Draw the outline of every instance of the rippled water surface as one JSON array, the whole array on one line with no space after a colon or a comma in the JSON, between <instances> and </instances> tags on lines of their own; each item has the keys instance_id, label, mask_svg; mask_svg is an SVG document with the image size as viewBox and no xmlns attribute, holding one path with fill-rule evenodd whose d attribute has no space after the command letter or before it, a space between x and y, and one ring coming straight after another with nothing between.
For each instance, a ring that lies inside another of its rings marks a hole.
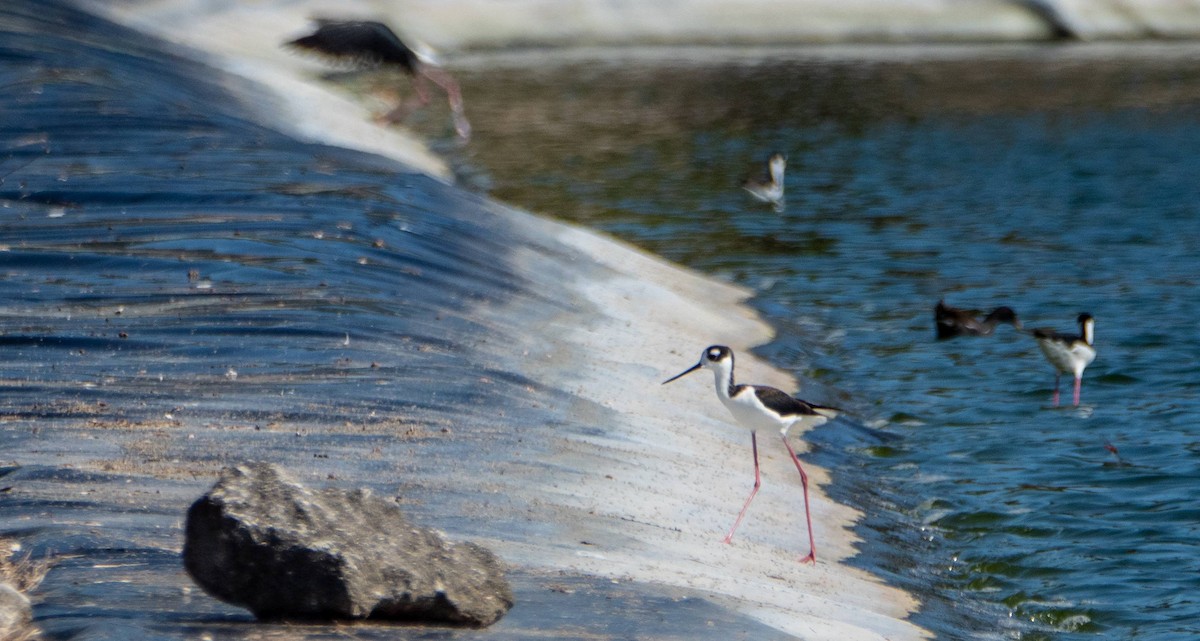
<instances>
[{"instance_id":1,"label":"rippled water surface","mask_svg":"<svg viewBox=\"0 0 1200 641\"><path fill-rule=\"evenodd\" d=\"M814 432L811 459L836 469L834 493L865 508L870 546L861 561L920 594L926 605L918 620L945 638L1148 639L1189 638L1200 632L1200 555L1194 486L1200 473L1200 353L1196 283L1200 268L1200 52L1194 47L1130 46L928 50L754 52L724 65L703 51L597 62L578 59L519 71L532 60L461 70L477 135L469 149L455 151L466 179L502 199L609 231L667 257L754 289L753 304L779 328L778 340L757 350L807 380L804 397L845 406L869 429L855 431L838 422ZM1032 339L1003 326L993 338L934 342L931 308L939 298L961 307L1013 306L1027 325L1072 330L1079 311L1095 315L1098 358L1086 372L1080 408L1050 406L1054 376ZM786 210L780 213L749 198L737 185L776 149L788 155Z\"/></svg>"}]
</instances>

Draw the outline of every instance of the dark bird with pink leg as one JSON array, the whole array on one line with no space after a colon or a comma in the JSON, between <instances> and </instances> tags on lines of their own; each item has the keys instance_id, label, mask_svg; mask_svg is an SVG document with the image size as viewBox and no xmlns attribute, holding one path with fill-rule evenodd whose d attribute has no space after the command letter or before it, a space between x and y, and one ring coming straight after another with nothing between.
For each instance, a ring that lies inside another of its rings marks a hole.
<instances>
[{"instance_id":1,"label":"dark bird with pink leg","mask_svg":"<svg viewBox=\"0 0 1200 641\"><path fill-rule=\"evenodd\" d=\"M470 138L471 127L465 116L459 84L447 72L407 45L387 26L379 22L360 20L335 20L318 18L314 20L318 28L312 34L287 42L288 46L315 52L339 61L352 63L365 67L390 67L399 69L411 78L421 106L429 101L424 79L434 82L446 92L456 131L462 139ZM403 104L382 117L389 122L396 122L411 109Z\"/></svg>"}]
</instances>

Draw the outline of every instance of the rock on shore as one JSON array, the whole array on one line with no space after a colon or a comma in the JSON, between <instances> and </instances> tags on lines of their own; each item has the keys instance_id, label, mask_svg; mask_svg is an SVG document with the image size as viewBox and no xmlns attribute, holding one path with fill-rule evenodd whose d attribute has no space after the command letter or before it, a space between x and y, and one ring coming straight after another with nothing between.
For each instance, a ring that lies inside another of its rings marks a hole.
<instances>
[{"instance_id":1,"label":"rock on shore","mask_svg":"<svg viewBox=\"0 0 1200 641\"><path fill-rule=\"evenodd\" d=\"M187 516L184 564L195 581L214 597L248 608L260 619L377 619L482 626L498 621L512 605L513 598L500 561L491 551L473 543L450 543L439 532L410 524L396 505L362 490L311 490L290 479L274 465L257 463L226 468L215 486L191 506Z\"/></svg>"}]
</instances>

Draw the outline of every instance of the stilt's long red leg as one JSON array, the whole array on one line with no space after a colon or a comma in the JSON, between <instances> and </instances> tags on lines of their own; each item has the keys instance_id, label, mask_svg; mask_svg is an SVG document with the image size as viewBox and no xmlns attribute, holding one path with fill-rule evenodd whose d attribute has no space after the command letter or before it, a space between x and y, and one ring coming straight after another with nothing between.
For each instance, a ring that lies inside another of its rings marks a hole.
<instances>
[{"instance_id":1,"label":"stilt's long red leg","mask_svg":"<svg viewBox=\"0 0 1200 641\"><path fill-rule=\"evenodd\" d=\"M786 428L781 431L782 439L787 449L792 461L795 465L801 477L803 492L806 521L810 542L810 553L800 561L803 563L815 563L815 541L812 528L810 511L809 506L809 500L807 476L800 462L793 449L787 441L787 433Z\"/></svg>"},{"instance_id":2,"label":"stilt's long red leg","mask_svg":"<svg viewBox=\"0 0 1200 641\"><path fill-rule=\"evenodd\" d=\"M422 65L419 72L441 87L446 93L458 135L464 139L470 139L471 127L466 117L460 88L456 80L447 72L439 67Z\"/></svg>"},{"instance_id":3,"label":"stilt's long red leg","mask_svg":"<svg viewBox=\"0 0 1200 641\"><path fill-rule=\"evenodd\" d=\"M740 524L750 504L755 497L761 485L761 481L756 442L756 432L751 432L754 461L755 482L752 491L746 501L730 531L724 539L725 543L729 544L736 530Z\"/></svg>"},{"instance_id":4,"label":"stilt's long red leg","mask_svg":"<svg viewBox=\"0 0 1200 641\"><path fill-rule=\"evenodd\" d=\"M410 99L404 99L394 108L377 119L388 124L401 122L417 109L427 104L430 99L423 75L417 74L411 77L411 83L417 95Z\"/></svg>"}]
</instances>

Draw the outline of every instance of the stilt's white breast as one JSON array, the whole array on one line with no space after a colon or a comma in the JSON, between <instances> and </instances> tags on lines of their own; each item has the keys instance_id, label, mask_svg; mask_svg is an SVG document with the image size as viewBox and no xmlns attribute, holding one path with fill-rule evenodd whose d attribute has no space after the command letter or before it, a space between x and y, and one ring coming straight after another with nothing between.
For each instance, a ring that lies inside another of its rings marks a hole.
<instances>
[{"instance_id":1,"label":"stilt's white breast","mask_svg":"<svg viewBox=\"0 0 1200 641\"><path fill-rule=\"evenodd\" d=\"M762 429L778 429L791 421L779 418L761 403L751 387L743 387L736 396L721 399L737 422L748 430L755 431Z\"/></svg>"},{"instance_id":2,"label":"stilt's white breast","mask_svg":"<svg viewBox=\"0 0 1200 641\"><path fill-rule=\"evenodd\" d=\"M1042 338L1037 341L1047 360L1061 373L1071 373L1077 377L1081 376L1084 370L1096 357L1095 349L1081 340L1065 341Z\"/></svg>"}]
</instances>

